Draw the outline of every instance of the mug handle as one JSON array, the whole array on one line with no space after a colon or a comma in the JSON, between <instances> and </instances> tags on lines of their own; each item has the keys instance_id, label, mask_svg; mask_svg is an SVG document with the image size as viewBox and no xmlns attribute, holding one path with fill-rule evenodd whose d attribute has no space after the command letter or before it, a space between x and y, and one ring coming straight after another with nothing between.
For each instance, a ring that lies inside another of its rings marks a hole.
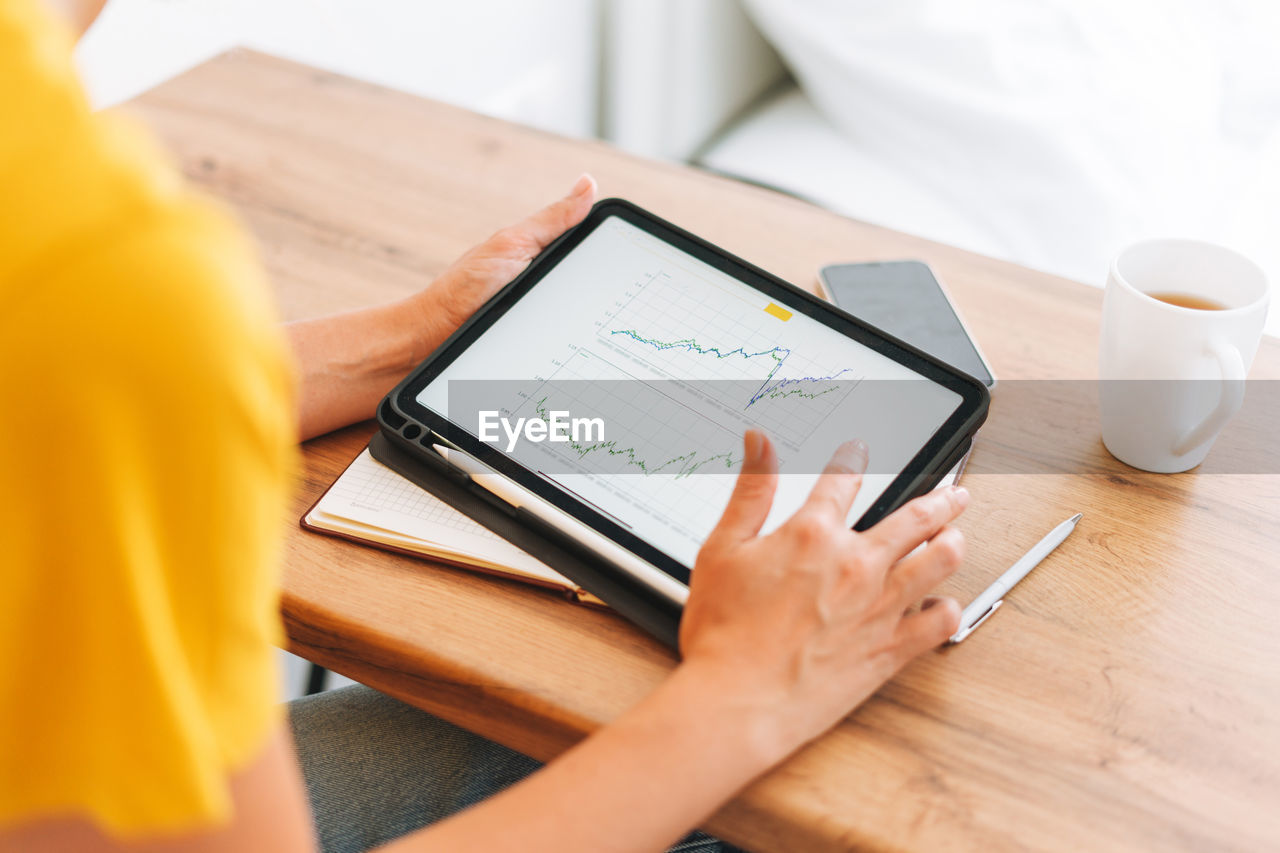
<instances>
[{"instance_id":1,"label":"mug handle","mask_svg":"<svg viewBox=\"0 0 1280 853\"><path fill-rule=\"evenodd\" d=\"M1238 411L1243 404L1245 372L1241 355L1236 347L1220 339L1209 342L1207 350L1217 358L1222 378L1222 390L1217 406L1204 420L1174 443L1172 454L1181 456L1213 437Z\"/></svg>"}]
</instances>

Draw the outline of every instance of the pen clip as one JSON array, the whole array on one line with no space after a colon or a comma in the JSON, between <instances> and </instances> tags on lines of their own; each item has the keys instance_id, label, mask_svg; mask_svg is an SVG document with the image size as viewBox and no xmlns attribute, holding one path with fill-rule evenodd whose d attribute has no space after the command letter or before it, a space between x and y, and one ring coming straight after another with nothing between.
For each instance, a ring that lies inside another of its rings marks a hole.
<instances>
[{"instance_id":1,"label":"pen clip","mask_svg":"<svg viewBox=\"0 0 1280 853\"><path fill-rule=\"evenodd\" d=\"M994 613L1003 603L1003 598L995 602L983 615L967 628L963 627L948 639L950 644L957 644L963 640L994 614Z\"/></svg>"}]
</instances>

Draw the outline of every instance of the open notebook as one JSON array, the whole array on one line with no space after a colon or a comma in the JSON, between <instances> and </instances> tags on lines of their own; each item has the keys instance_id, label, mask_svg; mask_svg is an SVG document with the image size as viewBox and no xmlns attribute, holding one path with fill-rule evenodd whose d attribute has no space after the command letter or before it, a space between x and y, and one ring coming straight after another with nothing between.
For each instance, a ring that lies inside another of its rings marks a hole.
<instances>
[{"instance_id":1,"label":"open notebook","mask_svg":"<svg viewBox=\"0 0 1280 853\"><path fill-rule=\"evenodd\" d=\"M475 570L562 591L573 600L598 606L606 606L601 600L510 543L375 460L366 447L302 519L303 527L395 551L429 558ZM968 455L940 482L939 487L958 481L968 460Z\"/></svg>"},{"instance_id":2,"label":"open notebook","mask_svg":"<svg viewBox=\"0 0 1280 853\"><path fill-rule=\"evenodd\" d=\"M303 527L389 549L429 558L483 572L559 590L578 602L604 606L603 602L520 549L375 460L366 447L302 519Z\"/></svg>"}]
</instances>

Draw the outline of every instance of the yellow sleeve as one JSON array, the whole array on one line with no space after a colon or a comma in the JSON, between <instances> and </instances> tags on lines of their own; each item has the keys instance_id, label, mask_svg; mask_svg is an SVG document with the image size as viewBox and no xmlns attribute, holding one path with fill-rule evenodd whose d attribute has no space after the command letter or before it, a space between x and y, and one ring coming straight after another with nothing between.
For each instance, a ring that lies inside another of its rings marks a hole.
<instances>
[{"instance_id":1,"label":"yellow sleeve","mask_svg":"<svg viewBox=\"0 0 1280 853\"><path fill-rule=\"evenodd\" d=\"M291 371L260 270L249 242L219 210L189 193L142 132L118 117L90 114L73 76L68 41L30 0L0 0L0 184L5 191L0 233L0 523L0 826L46 816L87 816L115 835L133 837L216 825L230 818L228 775L259 754L278 715L273 645L280 639L276 564L295 450Z\"/></svg>"}]
</instances>

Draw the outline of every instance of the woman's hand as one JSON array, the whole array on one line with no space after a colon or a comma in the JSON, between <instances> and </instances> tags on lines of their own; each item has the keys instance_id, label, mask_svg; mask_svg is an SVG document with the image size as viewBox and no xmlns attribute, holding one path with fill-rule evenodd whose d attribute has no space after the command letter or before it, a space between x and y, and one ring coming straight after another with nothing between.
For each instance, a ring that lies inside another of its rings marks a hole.
<instances>
[{"instance_id":1,"label":"woman's hand","mask_svg":"<svg viewBox=\"0 0 1280 853\"><path fill-rule=\"evenodd\" d=\"M597 193L594 180L584 173L567 195L517 224L501 230L463 256L423 290L403 300L331 316L291 323L287 328L299 373L299 437L304 440L372 416L379 401L412 369L440 345L491 296L517 276L538 253L569 228L581 221L590 209Z\"/></svg>"},{"instance_id":2,"label":"woman's hand","mask_svg":"<svg viewBox=\"0 0 1280 853\"><path fill-rule=\"evenodd\" d=\"M421 313L426 353L436 348L497 291L515 278L536 255L567 230L584 219L596 198L596 183L590 175L584 173L574 184L569 194L518 223L499 230L484 242L471 249L447 269L424 290L409 299Z\"/></svg>"},{"instance_id":3,"label":"woman's hand","mask_svg":"<svg viewBox=\"0 0 1280 853\"><path fill-rule=\"evenodd\" d=\"M968 504L968 492L952 486L915 499L864 533L853 532L845 523L868 460L865 445L856 441L841 445L797 514L768 535L758 536L770 510L777 481L777 456L763 432L746 433L744 466L723 516L699 553L691 580L691 594L680 629L684 664L741 698L741 708L754 716L765 747L778 760L831 727L914 657L940 644L958 628L960 610L954 599L925 599L921 610L912 606L957 568L963 556L963 536L949 524ZM922 541L927 547L907 556Z\"/></svg>"},{"instance_id":4,"label":"woman's hand","mask_svg":"<svg viewBox=\"0 0 1280 853\"><path fill-rule=\"evenodd\" d=\"M670 844L749 782L837 722L911 659L944 641L958 627L959 609L951 599L931 599L918 611L912 606L959 565L963 543L960 533L947 525L968 503L965 489L943 489L914 500L863 534L850 531L845 523L867 462L866 447L854 441L839 448L806 502L791 519L766 536L758 535L773 503L778 459L762 432L747 432L744 467L723 516L699 554L681 627L683 662L649 696L526 781L433 830L438 849L467 849L656 850ZM564 820L567 813L590 815L590 820ZM929 544L907 556L921 541Z\"/></svg>"}]
</instances>

